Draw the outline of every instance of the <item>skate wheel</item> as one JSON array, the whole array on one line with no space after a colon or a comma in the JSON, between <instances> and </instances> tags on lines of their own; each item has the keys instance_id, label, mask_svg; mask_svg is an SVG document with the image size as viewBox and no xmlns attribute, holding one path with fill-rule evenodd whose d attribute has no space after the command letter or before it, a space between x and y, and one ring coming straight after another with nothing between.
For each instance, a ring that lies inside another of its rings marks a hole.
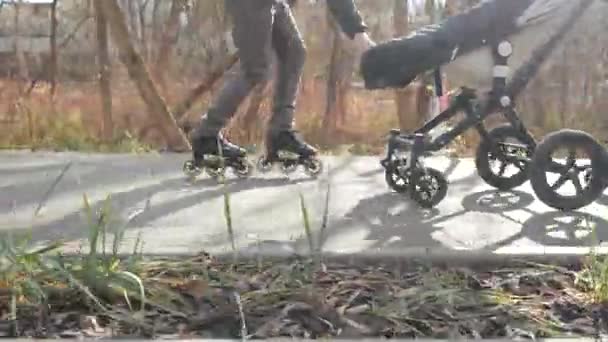
<instances>
[{"instance_id":1,"label":"skate wheel","mask_svg":"<svg viewBox=\"0 0 608 342\"><path fill-rule=\"evenodd\" d=\"M297 168L297 164L293 163L287 163L289 164L283 163L281 164L281 168L282 172L286 175L289 175L295 172Z\"/></svg>"},{"instance_id":2,"label":"skate wheel","mask_svg":"<svg viewBox=\"0 0 608 342\"><path fill-rule=\"evenodd\" d=\"M235 174L240 178L248 178L252 175L254 167L252 163L247 160L243 160L242 159L241 164L238 168L235 168Z\"/></svg>"},{"instance_id":3,"label":"skate wheel","mask_svg":"<svg viewBox=\"0 0 608 342\"><path fill-rule=\"evenodd\" d=\"M487 184L499 190L506 191L513 189L525 183L528 179L528 169L527 165L533 153L533 148L535 141L529 136L512 127L509 123L498 127L489 132L489 138L495 142L495 144L489 141L483 140L480 144L477 150L475 160L476 168L479 175Z\"/></svg>"},{"instance_id":4,"label":"skate wheel","mask_svg":"<svg viewBox=\"0 0 608 342\"><path fill-rule=\"evenodd\" d=\"M273 166L271 162L270 162L263 156L262 156L258 159L257 164L257 170L262 173L267 173L271 171Z\"/></svg>"},{"instance_id":5,"label":"skate wheel","mask_svg":"<svg viewBox=\"0 0 608 342\"><path fill-rule=\"evenodd\" d=\"M194 161L190 160L184 163L183 167L183 171L184 173L187 177L192 179L197 177L201 174L201 170L195 165Z\"/></svg>"},{"instance_id":6,"label":"skate wheel","mask_svg":"<svg viewBox=\"0 0 608 342\"><path fill-rule=\"evenodd\" d=\"M424 208L431 208L438 204L446 197L448 184L446 179L440 171L430 168L422 168L413 170L410 177L410 194L411 198Z\"/></svg>"},{"instance_id":7,"label":"skate wheel","mask_svg":"<svg viewBox=\"0 0 608 342\"><path fill-rule=\"evenodd\" d=\"M323 165L322 161L318 159L312 159L306 163L305 173L309 176L311 177L315 177L322 173L324 168Z\"/></svg>"},{"instance_id":8,"label":"skate wheel","mask_svg":"<svg viewBox=\"0 0 608 342\"><path fill-rule=\"evenodd\" d=\"M388 166L385 172L385 180L388 186L395 191L399 193L408 193L410 181L409 180L411 173L409 169L404 171L403 175L399 168L399 164L395 164Z\"/></svg>"},{"instance_id":9,"label":"skate wheel","mask_svg":"<svg viewBox=\"0 0 608 342\"><path fill-rule=\"evenodd\" d=\"M205 170L208 175L214 179L217 180L224 177L225 175L225 169L221 168L217 168L207 167Z\"/></svg>"}]
</instances>

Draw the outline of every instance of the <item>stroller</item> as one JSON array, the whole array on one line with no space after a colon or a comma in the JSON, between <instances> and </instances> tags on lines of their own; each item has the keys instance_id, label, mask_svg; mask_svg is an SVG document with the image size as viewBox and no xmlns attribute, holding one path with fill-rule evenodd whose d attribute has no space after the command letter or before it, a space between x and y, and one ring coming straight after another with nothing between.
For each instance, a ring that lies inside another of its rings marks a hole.
<instances>
[{"instance_id":1,"label":"stroller","mask_svg":"<svg viewBox=\"0 0 608 342\"><path fill-rule=\"evenodd\" d=\"M464 13L451 17L439 24L426 26L406 37L381 43L369 50L362 56L360 69L366 88L370 90L405 87L421 75L435 71L437 96L442 96L440 77L442 67L447 74L467 84L459 88L452 98L448 108L414 132L391 130L387 145L387 156L380 162L384 169L386 182L394 191L410 194L411 198L423 207L430 208L441 202L447 194L448 181L439 170L424 166L422 158L442 149L467 130L475 128L482 138L474 157L478 175L488 184L504 192L519 186L528 181L530 164L537 144L520 119L514 105L517 98L554 50L595 0L484 0L480 4ZM459 113L465 113L464 118L453 128L435 137L430 136L431 131ZM489 131L484 127L484 119L493 114L502 114L508 122ZM506 166L513 166L518 171L513 175L505 176ZM502 165L495 173L490 164L496 160ZM517 143L509 143L508 139L515 139Z\"/></svg>"}]
</instances>

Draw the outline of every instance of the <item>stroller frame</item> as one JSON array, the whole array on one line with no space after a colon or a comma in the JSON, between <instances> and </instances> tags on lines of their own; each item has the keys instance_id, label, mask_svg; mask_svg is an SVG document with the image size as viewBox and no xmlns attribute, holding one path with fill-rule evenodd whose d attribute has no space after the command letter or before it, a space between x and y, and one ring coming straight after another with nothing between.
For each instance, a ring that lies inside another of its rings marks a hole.
<instances>
[{"instance_id":1,"label":"stroller frame","mask_svg":"<svg viewBox=\"0 0 608 342\"><path fill-rule=\"evenodd\" d=\"M482 139L477 149L475 161L478 173L486 183L502 191L506 191L524 184L528 179L528 167L536 147L536 143L517 113L514 104L517 97L537 73L544 62L594 0L584 1L549 40L534 51L530 60L516 71L507 85L508 60L512 53L513 47L507 38L491 43L494 59L493 86L486 104L478 104L476 90L462 86L449 107L413 133L403 133L397 129L391 130L388 139L386 157L380 162L385 171L385 180L392 189L401 193L409 193L413 200L423 207L430 208L440 203L447 194L448 183L446 177L439 171L423 165L422 158L442 149L463 133L472 128L476 129ZM507 178L493 173L489 165L491 159L497 159L505 163L513 164L521 170L518 174ZM434 138L429 138L429 132L461 112L465 114L464 118L453 128ZM502 113L509 123L495 128L489 132L484 125L484 119L498 112ZM516 138L521 144L508 144L502 141L506 138ZM436 89L440 89L440 83L436 81ZM401 152L406 152L406 157L401 156ZM397 184L400 179L404 184Z\"/></svg>"}]
</instances>

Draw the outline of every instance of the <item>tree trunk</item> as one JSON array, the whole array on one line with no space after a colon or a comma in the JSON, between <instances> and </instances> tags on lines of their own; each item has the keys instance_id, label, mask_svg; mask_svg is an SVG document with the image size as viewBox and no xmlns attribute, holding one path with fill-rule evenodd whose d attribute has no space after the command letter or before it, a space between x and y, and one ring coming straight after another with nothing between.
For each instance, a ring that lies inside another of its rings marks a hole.
<instances>
[{"instance_id":1,"label":"tree trunk","mask_svg":"<svg viewBox=\"0 0 608 342\"><path fill-rule=\"evenodd\" d=\"M149 0L138 0L138 12L139 24L141 32L141 38L140 36L141 42L140 42L142 54L146 60L149 56L148 49L148 44L146 24L146 14L145 12L149 3Z\"/></svg>"},{"instance_id":2,"label":"tree trunk","mask_svg":"<svg viewBox=\"0 0 608 342\"><path fill-rule=\"evenodd\" d=\"M338 102L338 79L337 71L339 59L340 39L334 29L333 34L332 52L331 55L327 85L326 100L326 108L323 122L324 138L326 141L335 130L337 125L336 114L336 106Z\"/></svg>"},{"instance_id":3,"label":"tree trunk","mask_svg":"<svg viewBox=\"0 0 608 342\"><path fill-rule=\"evenodd\" d=\"M155 69L156 70L155 74L157 81L164 90L166 86L166 80L165 78L167 70L172 49L176 42L178 37L180 24L180 16L186 5L185 0L173 0L171 6L170 15L165 25L161 40L161 43Z\"/></svg>"},{"instance_id":4,"label":"tree trunk","mask_svg":"<svg viewBox=\"0 0 608 342\"><path fill-rule=\"evenodd\" d=\"M154 116L160 126L161 131L169 147L176 151L183 151L191 148L188 140L178 126L175 119L169 110L164 100L159 94L141 57L135 49L129 37L128 30L125 18L116 0L103 0L99 2L110 27L111 35L119 50L120 57L126 68L131 79L136 85L148 109Z\"/></svg>"},{"instance_id":5,"label":"tree trunk","mask_svg":"<svg viewBox=\"0 0 608 342\"><path fill-rule=\"evenodd\" d=\"M434 94L430 94L427 90L427 86L434 85L434 74L428 74L421 78L417 92L416 101L416 105L418 117L418 125L422 124L427 119L437 114L436 112L431 112L434 103L437 99ZM439 22L443 16L438 7L440 6L439 1L435 0L426 0L426 8L427 14L430 18L431 24L435 24Z\"/></svg>"},{"instance_id":6,"label":"tree trunk","mask_svg":"<svg viewBox=\"0 0 608 342\"><path fill-rule=\"evenodd\" d=\"M51 7L51 24L50 47L51 52L50 61L50 69L51 91L51 103L54 103L54 99L56 91L57 75L58 64L57 49L57 15L56 17L57 0L53 0Z\"/></svg>"},{"instance_id":7,"label":"tree trunk","mask_svg":"<svg viewBox=\"0 0 608 342\"><path fill-rule=\"evenodd\" d=\"M327 85L327 91L326 106L323 124L324 138L326 143L330 143L329 137L334 136L339 124L346 122L347 105L345 100L349 93L354 63L354 57L345 50L344 43L341 33L335 22L327 12L330 22L329 26L333 36L332 50Z\"/></svg>"},{"instance_id":8,"label":"tree trunk","mask_svg":"<svg viewBox=\"0 0 608 342\"><path fill-rule=\"evenodd\" d=\"M135 7L135 0L126 0L126 7L128 14L128 26L130 27L131 31L131 36L135 39L133 40L139 41L139 32L138 25L139 19L138 21L137 11Z\"/></svg>"},{"instance_id":9,"label":"tree trunk","mask_svg":"<svg viewBox=\"0 0 608 342\"><path fill-rule=\"evenodd\" d=\"M100 97L103 111L102 130L102 135L105 141L111 141L113 134L112 104L111 81L111 67L109 51L108 32L107 20L106 19L105 14L101 8L100 2L105 0L94 0L97 30L97 42L99 73L99 77Z\"/></svg>"},{"instance_id":10,"label":"tree trunk","mask_svg":"<svg viewBox=\"0 0 608 342\"><path fill-rule=\"evenodd\" d=\"M20 0L14 3L15 9L14 24L15 30L15 34L14 47L15 55L17 59L17 64L19 76L21 79L21 81L26 81L29 77L28 69L24 54L21 48L20 43L20 37L21 33L20 26L20 17L21 7Z\"/></svg>"},{"instance_id":11,"label":"tree trunk","mask_svg":"<svg viewBox=\"0 0 608 342\"><path fill-rule=\"evenodd\" d=\"M152 60L156 53L156 47L154 43L158 41L160 36L159 31L159 12L162 0L153 0L152 17L152 21L151 26L152 30L151 37L151 43L149 47L148 56L148 60Z\"/></svg>"},{"instance_id":12,"label":"tree trunk","mask_svg":"<svg viewBox=\"0 0 608 342\"><path fill-rule=\"evenodd\" d=\"M233 54L223 63L214 70L193 89L174 109L175 118L181 123L186 116L187 112L191 109L200 97L211 89L214 85L226 72L228 70L234 66L238 60L237 54Z\"/></svg>"},{"instance_id":13,"label":"tree trunk","mask_svg":"<svg viewBox=\"0 0 608 342\"><path fill-rule=\"evenodd\" d=\"M414 132L424 122L425 114L420 112L416 101L418 98L420 83L416 81L407 87L395 90L395 97L397 116L399 123L399 129L403 132ZM393 29L395 38L406 36L409 32L409 15L408 0L394 0L393 7Z\"/></svg>"},{"instance_id":14,"label":"tree trunk","mask_svg":"<svg viewBox=\"0 0 608 342\"><path fill-rule=\"evenodd\" d=\"M416 94L414 91L417 84L417 82L405 88L395 90L396 109L400 130L404 132L411 132L417 129L421 121L416 114L413 107ZM409 30L409 21L408 16L409 12L408 5L408 0L394 0L393 15L393 21L394 37L402 37L407 35Z\"/></svg>"}]
</instances>

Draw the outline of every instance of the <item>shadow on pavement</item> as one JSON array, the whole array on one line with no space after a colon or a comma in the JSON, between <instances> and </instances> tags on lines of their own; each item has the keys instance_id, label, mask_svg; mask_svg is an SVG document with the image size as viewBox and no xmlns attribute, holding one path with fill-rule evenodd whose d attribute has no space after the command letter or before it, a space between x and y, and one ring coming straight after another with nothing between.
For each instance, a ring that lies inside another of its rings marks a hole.
<instances>
[{"instance_id":1,"label":"shadow on pavement","mask_svg":"<svg viewBox=\"0 0 608 342\"><path fill-rule=\"evenodd\" d=\"M171 179L151 186L141 187L131 191L115 193L111 195L111 202L112 212L119 212L126 208L131 208L137 204L148 200L156 193L165 191L198 190L203 187L212 187L212 189L204 191L198 191L190 195L183 196L176 200L154 206L136 217L127 227L134 225L145 227L146 223L176 211L189 207L223 196L226 190L214 181L208 179L200 180L193 184L189 184L183 179ZM32 232L32 242L50 241L59 239L68 240L82 239L88 235L87 229L88 223L85 219L84 210L77 210L62 218L40 225L36 225ZM230 194L237 193L258 188L283 186L308 180L262 179L252 178L244 181L229 180L226 185ZM99 212L102 208L105 201L97 201L90 204L93 212ZM126 223L128 219L124 217L117 219ZM23 232L22 228L12 232ZM205 215L204 211L201 215Z\"/></svg>"},{"instance_id":2,"label":"shadow on pavement","mask_svg":"<svg viewBox=\"0 0 608 342\"><path fill-rule=\"evenodd\" d=\"M366 230L365 236L354 243L360 243L361 239L373 242L365 248L369 251L387 248L395 249L412 247L427 248L447 247L432 236L443 229L440 224L467 213L474 212L498 215L522 228L518 233L478 249L492 251L525 238L546 246L561 246L592 247L608 240L608 221L589 214L576 212L572 213L553 212L538 214L528 208L535 200L533 196L525 192L514 190L507 192L493 190L472 193L462 199L462 210L443 215L437 209L429 210L422 210L401 194L392 192L361 200L358 205L340 220L331 223L325 231L317 231L314 240L315 246L319 243L326 249L329 241L341 241L348 245L349 232L357 228ZM281 249L294 252L303 247L302 252L308 252L308 240L303 237L293 241L262 241L243 248L251 252L255 250ZM523 210L533 215L524 223L513 219L507 213ZM591 230L595 226L595 236Z\"/></svg>"},{"instance_id":3,"label":"shadow on pavement","mask_svg":"<svg viewBox=\"0 0 608 342\"><path fill-rule=\"evenodd\" d=\"M187 182L184 176L167 179L156 184L140 187L128 191L111 193L111 213L124 212L126 208L135 211L139 210L143 211L127 225L127 229L135 227L139 228L146 227L146 223L150 222L179 210L199 205L204 202L212 200L223 196L227 192L232 195L237 193L255 189L278 187L317 181L306 177L294 179L285 178L280 175L276 178L258 178L254 177L244 180L232 178L227 180L225 188L215 181L208 178L198 180L193 183ZM67 241L80 239L88 236L87 228L89 224L85 219L86 215L83 210L81 201L79 208L62 218L43 224L37 224L32 230L31 238L33 243L56 240L61 239ZM140 208L135 206L149 200L156 194L165 191L192 191L192 194L187 194L176 199L159 204L149 208ZM353 159L347 159L333 166L328 174L334 174L348 167ZM104 205L104 199L90 203L93 212L99 212ZM23 228L2 231L6 233L22 233L28 228ZM118 225L127 223L130 219L122 215L117 220ZM207 187L211 189L200 191ZM200 214L205 215L205 211Z\"/></svg>"},{"instance_id":4,"label":"shadow on pavement","mask_svg":"<svg viewBox=\"0 0 608 342\"><path fill-rule=\"evenodd\" d=\"M449 215L440 218L438 209L428 210L422 210L411 201L408 196L396 193L387 188L385 193L376 196L363 199L351 210L347 214L335 221L331 219L326 229L314 227L313 237L315 245L319 244L325 248L329 240L344 240L354 228L369 230L363 240L375 240L369 248L382 248L394 244L405 247L440 247L441 243L432 237L433 232L442 228L434 225L455 215ZM247 244L240 250L249 251L261 250L273 252L278 249L295 252L301 245L308 250L309 242L305 236L289 241L283 241L267 239ZM477 178L476 173L451 182L449 188L473 186ZM461 162L456 159L452 159L444 172L449 176ZM376 170L357 175L361 177L371 177L383 171ZM455 214L460 216L467 210ZM360 241L353 241L353 243L360 243Z\"/></svg>"},{"instance_id":5,"label":"shadow on pavement","mask_svg":"<svg viewBox=\"0 0 608 342\"><path fill-rule=\"evenodd\" d=\"M314 243L319 244L326 250L331 241L338 241L348 246L348 237L354 229L362 229L366 231L364 237L359 238L370 242L366 250L389 248L406 248L410 247L423 248L445 247L442 243L433 237L434 233L442 230L441 224L455 217L474 211L502 215L506 212L521 209L534 201L533 197L527 193L516 191L509 193L498 193L494 190L472 193L463 199L463 209L453 213L442 215L438 209L425 210L418 207L406 196L393 192L389 192L373 197L363 199L347 214L337 221L332 221L324 232L321 228L315 232ZM250 251L260 248L264 250L279 248L296 251L298 247L308 249L308 241L306 236L292 241L282 241L266 240L249 245L243 249ZM360 239L352 243L361 243Z\"/></svg>"},{"instance_id":6,"label":"shadow on pavement","mask_svg":"<svg viewBox=\"0 0 608 342\"><path fill-rule=\"evenodd\" d=\"M13 167L4 168L0 168L0 176L10 176L16 173L23 174L28 173L51 172L56 171L60 171L64 168L66 163L53 163L55 164L50 164L27 166L21 166L13 168Z\"/></svg>"},{"instance_id":7,"label":"shadow on pavement","mask_svg":"<svg viewBox=\"0 0 608 342\"><path fill-rule=\"evenodd\" d=\"M343 217L330 219L329 226L323 231L315 227L315 246L319 241L323 247L332 241L350 243L347 239L353 238L353 245L367 239L366 249L401 248L414 247L420 248L447 247L433 235L442 231L451 219L473 212L499 216L522 228L517 233L483 247L482 250L494 250L525 238L543 245L589 247L608 240L608 222L598 217L582 213L568 213L554 212L538 214L528 208L534 201L533 195L520 191L500 192L492 190L471 193L462 199L460 210L443 214L438 210L422 210L406 196L392 192L387 188L385 193L363 199ZM305 178L290 180L282 178L252 178L248 180L229 179L226 190L207 178L190 185L181 177L162 180L158 183L112 194L112 208L120 213L126 209L145 209L133 207L148 200L157 193L168 191L174 192L185 191L179 197L156 205L143 211L128 227L145 228L148 223L180 210L222 197L227 190L231 194L257 189L277 187L315 181ZM32 234L33 242L39 242L58 239L71 240L81 239L88 235L82 209L76 209L65 217L34 227ZM307 238L300 238L293 241L266 241L260 242L270 248L294 249L298 246L308 246ZM478 178L475 173L450 183L450 192L460 187L472 186ZM526 211L532 215L526 222L520 222L506 214L515 211ZM331 168L330 174L334 174L347 167L353 159L348 159ZM445 171L449 175L458 165L459 160L453 160ZM90 203L94 211L100 210L104 201ZM597 201L608 205L608 200L605 195ZM590 226L595 228L595 241L590 232ZM219 234L211 239L219 241L223 238ZM250 244L246 249L258 246L259 242ZM351 234L354 229L359 231L358 235ZM266 205L270 207L274 204L269 201ZM368 176L377 173L372 171ZM496 228L489 226L488 230ZM24 232L20 229L14 232ZM201 215L207 214L202 210Z\"/></svg>"},{"instance_id":8,"label":"shadow on pavement","mask_svg":"<svg viewBox=\"0 0 608 342\"><path fill-rule=\"evenodd\" d=\"M443 216L435 209L430 211L421 209L412 204L400 215L401 219L394 216L387 221L385 226L377 227L369 237L378 241L371 248L400 248L414 247L419 248L448 247L433 237L435 232L439 232L444 228L440 225L452 219L472 212L485 213L493 215L498 215L508 220L514 221L504 213L521 209L526 207L534 201L533 197L525 192L515 191L501 193L494 190L487 190L473 193L463 198L462 203L463 209Z\"/></svg>"},{"instance_id":9,"label":"shadow on pavement","mask_svg":"<svg viewBox=\"0 0 608 342\"><path fill-rule=\"evenodd\" d=\"M597 216L586 213L578 212L569 212L554 211L541 214L536 214L522 224L521 232L507 239L486 247L487 250L495 250L501 247L507 246L519 239L526 238L545 246L582 247L596 247L608 240L608 221Z\"/></svg>"}]
</instances>

